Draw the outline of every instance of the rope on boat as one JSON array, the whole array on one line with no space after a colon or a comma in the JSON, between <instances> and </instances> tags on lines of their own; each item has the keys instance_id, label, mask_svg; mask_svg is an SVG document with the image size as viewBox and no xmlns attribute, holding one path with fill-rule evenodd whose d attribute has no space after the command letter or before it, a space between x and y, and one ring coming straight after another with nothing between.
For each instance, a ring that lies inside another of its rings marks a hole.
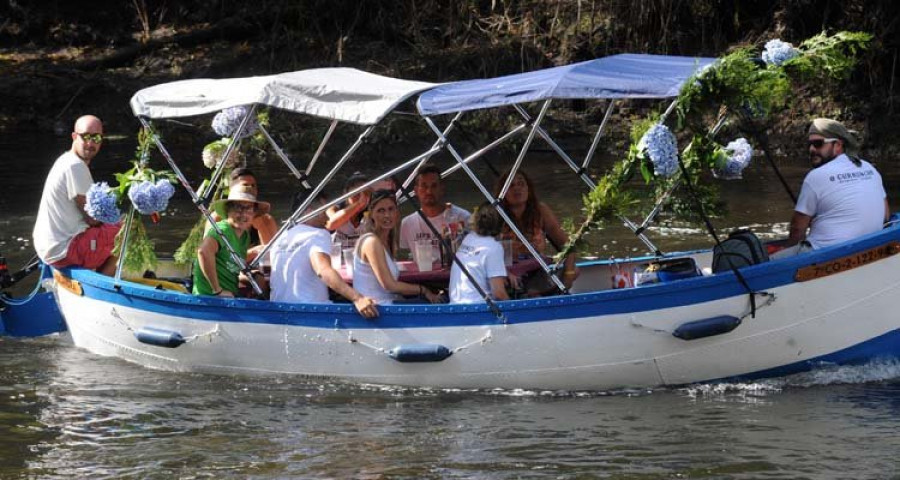
<instances>
[{"instance_id":1,"label":"rope on boat","mask_svg":"<svg viewBox=\"0 0 900 480\"><path fill-rule=\"evenodd\" d=\"M42 263L41 273L32 291L26 297L15 299L7 296L5 292L0 293L0 302L13 306L21 306L28 303L38 294L43 283L44 274L49 267L48 265Z\"/></svg>"},{"instance_id":2,"label":"rope on boat","mask_svg":"<svg viewBox=\"0 0 900 480\"><path fill-rule=\"evenodd\" d=\"M450 350L451 353L455 353L469 348L477 344L483 345L493 340L492 330L488 329L485 335L473 341ZM378 353L388 354L389 350L383 347L379 347L365 342L355 337L352 331L348 331L347 339L350 344L357 344L366 347Z\"/></svg>"},{"instance_id":3,"label":"rope on boat","mask_svg":"<svg viewBox=\"0 0 900 480\"><path fill-rule=\"evenodd\" d=\"M222 330L220 324L216 323L214 327L210 331L185 337L180 337L180 333L172 331L175 334L179 336L182 341L181 343L191 343L202 338L207 338L211 341L213 337L222 336ZM115 308L111 308L111 316L120 322L123 327L134 334L137 334L140 330L136 331L129 323L124 320ZM142 329L149 328L150 329L162 331L156 327L145 326L140 328Z\"/></svg>"},{"instance_id":4,"label":"rope on boat","mask_svg":"<svg viewBox=\"0 0 900 480\"><path fill-rule=\"evenodd\" d=\"M739 323L748 317L754 315L760 309L768 306L775 302L777 298L776 295L768 292L753 292L753 295L758 295L766 297L766 299L761 305L755 305L755 302L751 302L751 307L742 315L737 318ZM629 324L634 327L648 330L655 333L661 333L670 335L674 335L674 330L663 329L651 326L638 322L633 317L629 319ZM679 324L676 329L681 326Z\"/></svg>"}]
</instances>

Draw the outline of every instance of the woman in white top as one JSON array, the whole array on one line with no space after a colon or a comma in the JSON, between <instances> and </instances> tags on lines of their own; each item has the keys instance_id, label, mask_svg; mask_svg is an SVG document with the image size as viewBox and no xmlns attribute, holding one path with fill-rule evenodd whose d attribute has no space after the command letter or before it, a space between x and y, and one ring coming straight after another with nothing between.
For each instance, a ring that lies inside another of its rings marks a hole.
<instances>
[{"instance_id":1,"label":"woman in white top","mask_svg":"<svg viewBox=\"0 0 900 480\"><path fill-rule=\"evenodd\" d=\"M379 304L384 305L393 303L398 294L411 296L424 295L430 303L438 303L441 297L423 286L398 281L399 271L393 257L394 234L399 220L399 209L393 192L389 190L379 190L373 193L368 206L369 226L371 232L360 237L355 248L354 265L354 288L364 296L372 298Z\"/></svg>"},{"instance_id":2,"label":"woman in white top","mask_svg":"<svg viewBox=\"0 0 900 480\"><path fill-rule=\"evenodd\" d=\"M471 232L466 235L457 251L457 257L477 283L481 290L496 300L509 300L506 285L507 272L504 263L504 254L502 245L494 238L501 233L504 224L497 210L485 201L469 219ZM455 261L452 267L449 286L451 303L482 303L486 301Z\"/></svg>"}]
</instances>

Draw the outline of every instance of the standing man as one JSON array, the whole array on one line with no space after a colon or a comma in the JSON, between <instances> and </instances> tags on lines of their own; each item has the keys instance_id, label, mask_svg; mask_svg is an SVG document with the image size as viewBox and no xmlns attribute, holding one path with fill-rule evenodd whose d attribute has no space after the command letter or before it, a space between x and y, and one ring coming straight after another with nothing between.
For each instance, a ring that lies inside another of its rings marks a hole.
<instances>
[{"instance_id":1,"label":"standing man","mask_svg":"<svg viewBox=\"0 0 900 480\"><path fill-rule=\"evenodd\" d=\"M842 124L830 119L818 118L813 121L808 133L808 147L813 170L809 172L804 180L790 225L789 245L794 245L775 255L777 258L829 246L880 230L891 214L881 176L871 164L857 157L858 145L855 135Z\"/></svg>"},{"instance_id":2,"label":"standing man","mask_svg":"<svg viewBox=\"0 0 900 480\"><path fill-rule=\"evenodd\" d=\"M328 288L352 302L359 313L366 318L373 318L379 316L375 300L363 295L342 280L339 272L332 267L330 258L331 236L324 228L326 217L323 213L311 219L305 224L297 224L276 240L272 247L270 254L272 268L270 280L270 300L293 303L331 303L329 299Z\"/></svg>"},{"instance_id":3,"label":"standing man","mask_svg":"<svg viewBox=\"0 0 900 480\"><path fill-rule=\"evenodd\" d=\"M469 212L450 203L444 203L445 186L442 181L440 169L432 165L425 165L417 174L414 186L414 192L420 204L420 208L439 232L443 232L446 225L455 223L467 225L470 216ZM439 240L434 238L431 230L417 211L402 219L400 230L400 247L406 249L412 249L416 240L426 239L431 240L434 250L433 259L440 258Z\"/></svg>"},{"instance_id":4,"label":"standing man","mask_svg":"<svg viewBox=\"0 0 900 480\"><path fill-rule=\"evenodd\" d=\"M107 275L114 275L116 267L116 258L111 254L120 225L104 224L90 217L85 211L86 193L94 181L89 169L92 160L100 150L103 140L103 125L98 117L91 115L86 115L77 119L71 136L73 145L55 161L46 179L33 233L34 244L38 255L44 263L57 267L80 266L96 270Z\"/></svg>"}]
</instances>

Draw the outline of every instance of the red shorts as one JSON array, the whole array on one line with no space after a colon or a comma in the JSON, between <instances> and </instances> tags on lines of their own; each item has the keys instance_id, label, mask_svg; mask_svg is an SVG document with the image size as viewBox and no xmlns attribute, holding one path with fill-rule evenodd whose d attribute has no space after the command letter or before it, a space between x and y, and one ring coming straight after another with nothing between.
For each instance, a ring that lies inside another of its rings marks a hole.
<instances>
[{"instance_id":1,"label":"red shorts","mask_svg":"<svg viewBox=\"0 0 900 480\"><path fill-rule=\"evenodd\" d=\"M115 238L122 224L103 224L96 227L90 227L73 238L67 251L67 256L63 259L53 263L54 267L82 266L91 269L98 269L110 256L115 244Z\"/></svg>"}]
</instances>

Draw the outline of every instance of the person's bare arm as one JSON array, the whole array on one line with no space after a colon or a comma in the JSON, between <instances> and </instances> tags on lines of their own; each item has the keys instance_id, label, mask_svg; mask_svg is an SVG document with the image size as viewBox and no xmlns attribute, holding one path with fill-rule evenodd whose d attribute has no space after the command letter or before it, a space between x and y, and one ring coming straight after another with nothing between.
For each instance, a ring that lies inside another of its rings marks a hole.
<instances>
[{"instance_id":1,"label":"person's bare arm","mask_svg":"<svg viewBox=\"0 0 900 480\"><path fill-rule=\"evenodd\" d=\"M92 218L86 211L85 207L86 205L86 195L76 195L74 200L85 222L90 226L97 226L101 225L101 222Z\"/></svg>"},{"instance_id":2,"label":"person's bare arm","mask_svg":"<svg viewBox=\"0 0 900 480\"><path fill-rule=\"evenodd\" d=\"M889 221L891 214L889 203L887 198L885 196L884 203L884 221L885 223Z\"/></svg>"},{"instance_id":3,"label":"person's bare arm","mask_svg":"<svg viewBox=\"0 0 900 480\"><path fill-rule=\"evenodd\" d=\"M505 285L506 283L506 277L492 277L488 280L490 280L491 292L494 299L499 300L509 300Z\"/></svg>"},{"instance_id":4,"label":"person's bare arm","mask_svg":"<svg viewBox=\"0 0 900 480\"><path fill-rule=\"evenodd\" d=\"M202 273L208 281L213 292L221 292L220 296L233 296L232 292L228 291L224 291L219 283L216 267L216 254L219 249L218 242L212 237L205 237L202 241L200 246L197 251L198 261L200 269Z\"/></svg>"},{"instance_id":5,"label":"person's bare arm","mask_svg":"<svg viewBox=\"0 0 900 480\"><path fill-rule=\"evenodd\" d=\"M366 318L373 318L378 316L378 312L376 302L369 297L365 297L349 285L343 281L338 272L332 267L329 255L320 252L312 255L310 259L312 268L316 274L327 286L340 295L350 300L354 305L359 313Z\"/></svg>"},{"instance_id":6,"label":"person's bare arm","mask_svg":"<svg viewBox=\"0 0 900 480\"><path fill-rule=\"evenodd\" d=\"M371 194L367 190L360 193L353 203L342 209L338 209L334 207L329 208L326 212L328 219L325 225L326 230L333 232L351 220L366 208Z\"/></svg>"},{"instance_id":7,"label":"person's bare arm","mask_svg":"<svg viewBox=\"0 0 900 480\"><path fill-rule=\"evenodd\" d=\"M255 217L253 220L252 225L258 231L261 244L266 245L268 244L277 232L279 227L276 221L272 215L267 213Z\"/></svg>"},{"instance_id":8,"label":"person's bare arm","mask_svg":"<svg viewBox=\"0 0 900 480\"><path fill-rule=\"evenodd\" d=\"M806 239L808 230L811 223L812 217L796 211L794 211L790 222L788 243L784 246L793 246Z\"/></svg>"}]
</instances>

